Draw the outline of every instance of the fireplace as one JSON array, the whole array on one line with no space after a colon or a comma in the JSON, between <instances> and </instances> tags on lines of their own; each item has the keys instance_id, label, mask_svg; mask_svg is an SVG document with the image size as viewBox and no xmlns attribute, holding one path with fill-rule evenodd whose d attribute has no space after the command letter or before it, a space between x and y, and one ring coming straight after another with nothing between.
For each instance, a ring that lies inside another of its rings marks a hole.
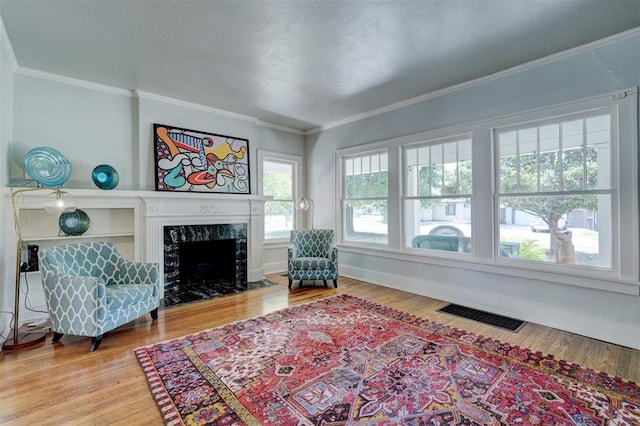
<instances>
[{"instance_id":1,"label":"fireplace","mask_svg":"<svg viewBox=\"0 0 640 426\"><path fill-rule=\"evenodd\" d=\"M247 224L209 224L207 225L192 225L164 226L164 306L168 306L206 299L232 293L247 290Z\"/></svg>"},{"instance_id":2,"label":"fireplace","mask_svg":"<svg viewBox=\"0 0 640 426\"><path fill-rule=\"evenodd\" d=\"M235 282L236 278L235 258L236 254L236 248L235 239L224 239L220 240L211 240L179 243L179 282L181 286L206 285L215 285L215 282L220 280L228 282Z\"/></svg>"}]
</instances>

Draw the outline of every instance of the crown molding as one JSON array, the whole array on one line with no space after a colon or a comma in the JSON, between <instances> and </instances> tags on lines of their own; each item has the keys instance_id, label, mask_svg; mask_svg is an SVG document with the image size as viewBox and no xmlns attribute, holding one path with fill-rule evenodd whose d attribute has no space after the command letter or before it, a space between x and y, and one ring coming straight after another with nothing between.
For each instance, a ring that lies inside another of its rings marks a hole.
<instances>
[{"instance_id":1,"label":"crown molding","mask_svg":"<svg viewBox=\"0 0 640 426\"><path fill-rule=\"evenodd\" d=\"M96 83L88 81L65 76L48 72L18 66L15 70L15 74L38 78L84 88L109 93L121 96L131 97L132 95L131 90L122 89L111 86Z\"/></svg>"},{"instance_id":2,"label":"crown molding","mask_svg":"<svg viewBox=\"0 0 640 426\"><path fill-rule=\"evenodd\" d=\"M0 14L0 44L3 49L10 67L13 72L17 69L17 61L5 27L3 19Z\"/></svg>"},{"instance_id":3,"label":"crown molding","mask_svg":"<svg viewBox=\"0 0 640 426\"><path fill-rule=\"evenodd\" d=\"M138 90L133 90L134 96L139 98L153 100L193 109L205 112L251 122L257 126L269 128L300 135L304 135L304 131L283 126L272 123L262 121L257 118L220 109L200 104L190 102Z\"/></svg>"},{"instance_id":4,"label":"crown molding","mask_svg":"<svg viewBox=\"0 0 640 426\"><path fill-rule=\"evenodd\" d=\"M438 90L372 110L368 112L356 115L305 131L305 135L309 135L358 121L419 103L472 87L478 85L506 77L574 56L623 41L629 39L640 36L640 26L635 28L598 40L541 58L528 62L482 77Z\"/></svg>"},{"instance_id":5,"label":"crown molding","mask_svg":"<svg viewBox=\"0 0 640 426\"><path fill-rule=\"evenodd\" d=\"M139 98L157 101L197 110L240 120L253 122L257 120L253 117L224 110L204 105L156 94L139 90L133 90L134 95Z\"/></svg>"},{"instance_id":6,"label":"crown molding","mask_svg":"<svg viewBox=\"0 0 640 426\"><path fill-rule=\"evenodd\" d=\"M284 126L271 123L256 119L255 122L256 125L262 127L269 128L286 132L298 135L304 135L307 133L303 130L302 130L291 128Z\"/></svg>"}]
</instances>

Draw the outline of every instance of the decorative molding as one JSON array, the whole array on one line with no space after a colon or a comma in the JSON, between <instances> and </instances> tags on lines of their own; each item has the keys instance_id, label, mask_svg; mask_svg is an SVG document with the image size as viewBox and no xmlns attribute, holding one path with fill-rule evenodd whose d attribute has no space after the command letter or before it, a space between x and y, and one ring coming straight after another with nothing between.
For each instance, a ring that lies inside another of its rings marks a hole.
<instances>
[{"instance_id":1,"label":"decorative molding","mask_svg":"<svg viewBox=\"0 0 640 426\"><path fill-rule=\"evenodd\" d=\"M146 237L147 261L160 263L160 270L164 270L164 226L231 224L243 223L247 224L247 277L249 281L258 281L264 278L264 271L262 251L264 201L271 197L251 196L247 197L229 196L217 194L175 194L160 192L150 192L144 198L146 206L143 220L146 225Z\"/></svg>"},{"instance_id":2,"label":"decorative molding","mask_svg":"<svg viewBox=\"0 0 640 426\"><path fill-rule=\"evenodd\" d=\"M365 113L359 114L305 131L305 136L334 128L399 109L449 94L488 82L503 78L564 59L623 41L629 39L640 36L640 26L620 33L538 59L511 67L506 69L492 74L434 91L369 111Z\"/></svg>"}]
</instances>

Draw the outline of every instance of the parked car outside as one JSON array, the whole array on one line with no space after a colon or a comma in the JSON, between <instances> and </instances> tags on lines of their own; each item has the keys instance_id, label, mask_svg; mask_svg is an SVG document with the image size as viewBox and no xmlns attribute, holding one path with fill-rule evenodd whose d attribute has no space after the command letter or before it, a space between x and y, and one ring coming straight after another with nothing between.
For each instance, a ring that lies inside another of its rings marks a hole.
<instances>
[{"instance_id":1,"label":"parked car outside","mask_svg":"<svg viewBox=\"0 0 640 426\"><path fill-rule=\"evenodd\" d=\"M549 232L549 228L547 223L540 218L536 218L531 221L530 226L532 232ZM558 230L567 230L567 222L564 216L559 219L558 224Z\"/></svg>"}]
</instances>

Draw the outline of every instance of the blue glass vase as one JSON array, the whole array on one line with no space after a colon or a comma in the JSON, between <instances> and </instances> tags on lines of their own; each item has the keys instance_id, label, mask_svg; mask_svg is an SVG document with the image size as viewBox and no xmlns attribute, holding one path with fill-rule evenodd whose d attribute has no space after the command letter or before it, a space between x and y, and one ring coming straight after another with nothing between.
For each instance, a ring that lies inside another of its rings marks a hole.
<instances>
[{"instance_id":1,"label":"blue glass vase","mask_svg":"<svg viewBox=\"0 0 640 426\"><path fill-rule=\"evenodd\" d=\"M101 189L108 190L115 188L119 182L119 175L115 168L109 165L105 164L97 165L93 170L92 175L92 179L94 183L97 187Z\"/></svg>"},{"instance_id":2,"label":"blue glass vase","mask_svg":"<svg viewBox=\"0 0 640 426\"><path fill-rule=\"evenodd\" d=\"M26 173L35 181L40 185L50 187L58 187L64 185L69 179L71 175L71 165L65 156L53 147L40 146L32 149L25 154L24 165Z\"/></svg>"},{"instance_id":3,"label":"blue glass vase","mask_svg":"<svg viewBox=\"0 0 640 426\"><path fill-rule=\"evenodd\" d=\"M76 236L84 234L89 229L90 223L90 218L85 211L77 209L71 212L66 212L60 215L59 220L59 227L64 234L70 236Z\"/></svg>"}]
</instances>

